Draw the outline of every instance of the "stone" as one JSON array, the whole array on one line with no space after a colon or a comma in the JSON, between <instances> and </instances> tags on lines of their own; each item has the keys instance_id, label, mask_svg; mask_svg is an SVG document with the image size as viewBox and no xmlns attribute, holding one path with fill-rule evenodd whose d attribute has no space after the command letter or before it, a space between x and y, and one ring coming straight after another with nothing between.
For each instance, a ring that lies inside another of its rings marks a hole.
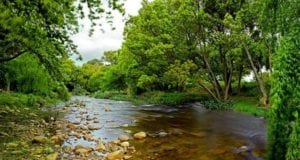
<instances>
[{"instance_id":1,"label":"stone","mask_svg":"<svg viewBox=\"0 0 300 160\"><path fill-rule=\"evenodd\" d=\"M59 153L58 152L54 152L56 153L53 153L47 156L46 159L47 160L56 160L58 157Z\"/></svg>"},{"instance_id":2,"label":"stone","mask_svg":"<svg viewBox=\"0 0 300 160\"><path fill-rule=\"evenodd\" d=\"M123 150L119 150L115 151L111 153L108 154L107 157L108 160L121 160L123 158L124 152Z\"/></svg>"},{"instance_id":3,"label":"stone","mask_svg":"<svg viewBox=\"0 0 300 160\"><path fill-rule=\"evenodd\" d=\"M168 133L164 132L159 132L158 135L160 137L164 137L168 135Z\"/></svg>"},{"instance_id":4,"label":"stone","mask_svg":"<svg viewBox=\"0 0 300 160\"><path fill-rule=\"evenodd\" d=\"M122 158L126 160L127 160L131 158L132 158L132 156L126 155Z\"/></svg>"},{"instance_id":5,"label":"stone","mask_svg":"<svg viewBox=\"0 0 300 160\"><path fill-rule=\"evenodd\" d=\"M106 107L104 108L105 112L111 112L111 109L108 107Z\"/></svg>"},{"instance_id":6,"label":"stone","mask_svg":"<svg viewBox=\"0 0 300 160\"><path fill-rule=\"evenodd\" d=\"M48 139L46 137L42 136L35 136L32 141L33 143L37 143L44 144L48 142Z\"/></svg>"},{"instance_id":7,"label":"stone","mask_svg":"<svg viewBox=\"0 0 300 160\"><path fill-rule=\"evenodd\" d=\"M88 125L88 129L91 130L97 130L101 128L96 126L90 125Z\"/></svg>"},{"instance_id":8,"label":"stone","mask_svg":"<svg viewBox=\"0 0 300 160\"><path fill-rule=\"evenodd\" d=\"M196 137L202 138L207 137L207 133L203 132L191 132L190 134Z\"/></svg>"},{"instance_id":9,"label":"stone","mask_svg":"<svg viewBox=\"0 0 300 160\"><path fill-rule=\"evenodd\" d=\"M117 139L117 140L110 141L114 144L119 144L121 141Z\"/></svg>"},{"instance_id":10,"label":"stone","mask_svg":"<svg viewBox=\"0 0 300 160\"><path fill-rule=\"evenodd\" d=\"M129 136L125 135L121 135L120 137L119 135L119 140L122 141L128 141L129 140Z\"/></svg>"},{"instance_id":11,"label":"stone","mask_svg":"<svg viewBox=\"0 0 300 160\"><path fill-rule=\"evenodd\" d=\"M75 153L76 155L87 156L92 150L88 148L79 148L75 150Z\"/></svg>"},{"instance_id":12,"label":"stone","mask_svg":"<svg viewBox=\"0 0 300 160\"><path fill-rule=\"evenodd\" d=\"M147 136L145 132L137 132L139 133L135 133L133 137L136 139L143 139Z\"/></svg>"},{"instance_id":13,"label":"stone","mask_svg":"<svg viewBox=\"0 0 300 160\"><path fill-rule=\"evenodd\" d=\"M129 145L129 142L125 141L127 142L122 142L120 145L123 147L127 147L125 148L129 147L130 143Z\"/></svg>"},{"instance_id":14,"label":"stone","mask_svg":"<svg viewBox=\"0 0 300 160\"><path fill-rule=\"evenodd\" d=\"M102 143L98 144L95 148L95 151L101 151L106 150L106 148L104 144Z\"/></svg>"}]
</instances>

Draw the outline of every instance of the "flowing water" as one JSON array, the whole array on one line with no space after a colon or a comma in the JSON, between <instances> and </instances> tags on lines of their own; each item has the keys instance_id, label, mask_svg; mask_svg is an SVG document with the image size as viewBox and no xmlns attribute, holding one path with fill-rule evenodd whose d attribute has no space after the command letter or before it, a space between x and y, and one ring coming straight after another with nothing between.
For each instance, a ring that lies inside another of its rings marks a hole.
<instances>
[{"instance_id":1,"label":"flowing water","mask_svg":"<svg viewBox=\"0 0 300 160\"><path fill-rule=\"evenodd\" d=\"M262 159L265 149L266 133L265 122L263 119L229 111L210 111L205 109L198 103L189 104L178 106L150 105L135 106L128 102L98 99L80 96L72 98L72 101L78 100L85 104L85 108L73 109L64 117L71 122L78 121L83 125L87 125L87 123L82 121L82 116L80 120L78 114L82 111L85 118L92 117L100 123L89 123L89 125L93 125L100 128L91 132L95 138L100 138L105 142L116 139L121 135L127 135L131 137L135 132L143 131L147 133L147 138L140 140L130 140L131 145L135 146L136 150L131 159L137 159L144 160L148 159L159 160L236 160L244 159L249 160L255 160ZM79 144L94 147L96 143L86 141L82 139L70 138L64 142L64 146L75 146Z\"/></svg>"}]
</instances>

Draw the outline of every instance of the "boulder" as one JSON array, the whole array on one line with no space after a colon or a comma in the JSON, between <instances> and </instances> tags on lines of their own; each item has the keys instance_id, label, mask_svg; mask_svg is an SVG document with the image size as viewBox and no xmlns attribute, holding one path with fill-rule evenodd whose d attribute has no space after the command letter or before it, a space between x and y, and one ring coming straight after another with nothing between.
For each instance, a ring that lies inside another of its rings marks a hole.
<instances>
[{"instance_id":1,"label":"boulder","mask_svg":"<svg viewBox=\"0 0 300 160\"><path fill-rule=\"evenodd\" d=\"M122 141L128 141L129 140L129 136L125 135L121 135L120 137L119 135L119 140Z\"/></svg>"},{"instance_id":2,"label":"boulder","mask_svg":"<svg viewBox=\"0 0 300 160\"><path fill-rule=\"evenodd\" d=\"M102 143L98 144L95 148L95 151L101 151L106 150L106 148L104 144Z\"/></svg>"},{"instance_id":3,"label":"boulder","mask_svg":"<svg viewBox=\"0 0 300 160\"><path fill-rule=\"evenodd\" d=\"M135 133L133 137L136 139L143 139L147 136L145 132L137 132L139 133Z\"/></svg>"},{"instance_id":4,"label":"boulder","mask_svg":"<svg viewBox=\"0 0 300 160\"><path fill-rule=\"evenodd\" d=\"M115 151L111 153L108 154L107 157L108 160L121 160L123 158L124 152L123 150L119 150Z\"/></svg>"},{"instance_id":5,"label":"boulder","mask_svg":"<svg viewBox=\"0 0 300 160\"><path fill-rule=\"evenodd\" d=\"M33 143L37 143L44 144L48 142L48 139L46 137L42 136L38 136L34 137L32 141Z\"/></svg>"},{"instance_id":6,"label":"boulder","mask_svg":"<svg viewBox=\"0 0 300 160\"><path fill-rule=\"evenodd\" d=\"M127 142L122 142L120 145L123 147L127 147L125 148L129 147L130 143L129 145L129 142L125 141Z\"/></svg>"}]
</instances>

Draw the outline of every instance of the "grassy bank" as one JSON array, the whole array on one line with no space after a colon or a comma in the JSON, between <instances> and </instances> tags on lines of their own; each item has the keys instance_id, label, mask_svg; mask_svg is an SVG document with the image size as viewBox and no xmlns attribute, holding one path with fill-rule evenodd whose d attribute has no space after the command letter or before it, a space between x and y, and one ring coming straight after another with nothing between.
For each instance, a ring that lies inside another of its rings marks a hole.
<instances>
[{"instance_id":1,"label":"grassy bank","mask_svg":"<svg viewBox=\"0 0 300 160\"><path fill-rule=\"evenodd\" d=\"M256 97L252 97L234 96L236 97L232 97L233 108L232 109L237 112L240 112L256 116L261 117L267 117L267 108L260 106Z\"/></svg>"},{"instance_id":2,"label":"grassy bank","mask_svg":"<svg viewBox=\"0 0 300 160\"><path fill-rule=\"evenodd\" d=\"M136 105L149 104L157 104L172 105L176 105L193 102L199 101L203 101L211 98L205 94L200 94L181 92L166 92L158 91L146 92L140 95L138 95L130 96L123 92L113 91L115 92L98 92L93 95L97 98L108 99L116 100L129 101Z\"/></svg>"},{"instance_id":3,"label":"grassy bank","mask_svg":"<svg viewBox=\"0 0 300 160\"><path fill-rule=\"evenodd\" d=\"M232 97L229 101L225 102L217 102L213 100L210 96L202 92L198 94L197 93L175 92L161 92L157 91L153 92L147 92L140 95L130 96L124 92L112 91L108 92L98 92L93 95L97 98L108 99L125 101L129 101L136 105L149 104L177 105L187 103L195 102L199 102L203 103L205 107L210 109L217 110L225 109L228 110L233 110L237 112L240 112L260 117L266 117L267 110L264 108L259 106L257 98L252 96L236 96Z\"/></svg>"},{"instance_id":4,"label":"grassy bank","mask_svg":"<svg viewBox=\"0 0 300 160\"><path fill-rule=\"evenodd\" d=\"M0 159L42 159L55 151L54 145L50 143L46 143L42 145L32 143L32 138L39 135L44 136L50 135L52 131L50 125L50 121L54 119L58 116L58 113L51 110L48 106L59 101L51 99L34 95L28 95L16 93L12 93L0 92L0 122L1 120L0 129Z\"/></svg>"}]
</instances>

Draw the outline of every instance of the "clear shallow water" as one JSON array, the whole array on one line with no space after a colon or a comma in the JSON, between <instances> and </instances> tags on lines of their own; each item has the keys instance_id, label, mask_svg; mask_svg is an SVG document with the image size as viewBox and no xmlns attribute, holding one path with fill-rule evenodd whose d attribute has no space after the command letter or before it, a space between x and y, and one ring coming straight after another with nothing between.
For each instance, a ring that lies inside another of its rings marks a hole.
<instances>
[{"instance_id":1,"label":"clear shallow water","mask_svg":"<svg viewBox=\"0 0 300 160\"><path fill-rule=\"evenodd\" d=\"M183 159L192 160L223 160L221 159L236 160L243 159L250 160L261 159L264 153L266 134L265 123L263 119L238 113L227 111L209 111L205 109L199 104L189 104L181 106L155 106L151 105L135 106L128 102L97 99L79 96L81 97L73 97L71 101L80 100L86 107L78 109L74 108L64 117L71 122L77 121L81 121L81 125L87 125L77 117L80 112L87 112L81 116L86 118L91 117L99 121L99 123L89 123L88 125L93 125L101 128L92 132L92 135L97 138L101 138L105 142L113 140L124 134L131 136L134 132L143 131L149 135L145 140L131 140L130 143L135 146L137 152L133 154L133 159L143 159L179 160ZM94 147L95 143L86 141L82 139L71 138L65 141L65 146L74 146L78 144ZM104 110L112 110L107 112Z\"/></svg>"}]
</instances>

